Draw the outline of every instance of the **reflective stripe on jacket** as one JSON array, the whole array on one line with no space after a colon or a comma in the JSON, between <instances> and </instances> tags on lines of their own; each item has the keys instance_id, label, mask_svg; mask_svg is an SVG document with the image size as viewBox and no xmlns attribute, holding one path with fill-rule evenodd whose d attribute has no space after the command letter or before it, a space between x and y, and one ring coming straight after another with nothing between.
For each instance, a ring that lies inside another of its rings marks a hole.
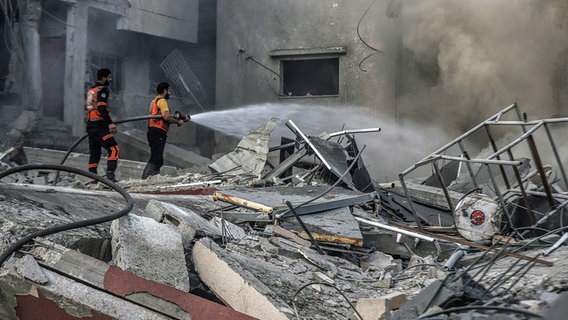
<instances>
[{"instance_id":1,"label":"reflective stripe on jacket","mask_svg":"<svg viewBox=\"0 0 568 320\"><path fill-rule=\"evenodd\" d=\"M106 108L108 113L109 111L106 101L98 101L99 91L105 86L97 85L88 90L87 95L87 102L85 108L87 111L87 121L93 121L104 120L99 111L98 107L102 106Z\"/></svg>"}]
</instances>

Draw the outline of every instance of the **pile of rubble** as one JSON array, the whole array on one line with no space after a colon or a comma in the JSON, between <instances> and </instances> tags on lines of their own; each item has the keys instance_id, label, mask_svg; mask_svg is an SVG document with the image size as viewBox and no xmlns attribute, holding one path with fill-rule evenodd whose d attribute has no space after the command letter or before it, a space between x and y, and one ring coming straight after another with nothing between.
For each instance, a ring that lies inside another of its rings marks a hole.
<instances>
[{"instance_id":1,"label":"pile of rubble","mask_svg":"<svg viewBox=\"0 0 568 320\"><path fill-rule=\"evenodd\" d=\"M131 179L114 184L103 178L89 185L79 169L54 168L61 176L37 179L49 166L6 166L0 174L1 240L0 273L0 319L32 319L49 313L51 318L140 319L530 319L535 318L562 319L568 276L565 266L564 225L567 181L563 166L568 157L563 146L556 146L557 137L565 132L566 118L527 121L514 103L401 173L399 182L375 183L368 173L354 135L380 132L379 128L349 130L309 137L290 120L285 123L296 138L269 149L268 139L276 123L276 118L244 137L235 150L208 165L211 173L187 173L175 176L155 176L145 180ZM520 133L497 139L492 130L504 126L514 127ZM484 143L483 134L491 147L490 152L467 152ZM278 164L271 163L273 151L279 153Z\"/></svg>"}]
</instances>

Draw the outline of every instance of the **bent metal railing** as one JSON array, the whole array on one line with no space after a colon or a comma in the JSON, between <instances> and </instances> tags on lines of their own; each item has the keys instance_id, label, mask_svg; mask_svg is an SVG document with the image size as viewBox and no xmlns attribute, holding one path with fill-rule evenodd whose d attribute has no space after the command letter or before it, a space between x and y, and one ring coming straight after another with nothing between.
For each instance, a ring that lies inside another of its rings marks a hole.
<instances>
[{"instance_id":1,"label":"bent metal railing","mask_svg":"<svg viewBox=\"0 0 568 320\"><path fill-rule=\"evenodd\" d=\"M418 227L422 229L420 216L415 207L407 186L406 179L418 170L431 165L433 173L441 185L448 206L453 216L455 205L451 199L449 189L445 182L440 169L440 162L459 162L459 168L464 163L468 174L469 183L476 188L480 187L480 182L476 176L474 165L485 168L494 193L493 197L499 204L505 215L511 220L511 215L507 207L508 196L512 194L523 197L528 214L534 215L525 186L528 178L521 175L519 168L523 163L524 157L515 156L513 151L520 152L529 159L536 169L532 177L538 177L544 192L538 194L547 198L550 211L542 214L542 218L536 220L533 215L532 221L536 221L534 227L541 224L566 205L566 201L559 201L565 197L557 186L568 186L568 180L562 159L568 159L568 146L560 150L555 143L554 133L563 134L564 142L568 143L564 137L568 134L568 118L556 118L527 121L527 114L523 114L515 102L422 159L409 168L399 174L400 183ZM541 153L542 148L548 148L549 159L555 160L559 175L552 184L546 176L551 173L551 166L542 164ZM470 158L468 151L468 146L490 145L491 153L485 156ZM494 130L499 131L503 135L495 135ZM515 136L515 130L521 130ZM499 173L494 173L496 167ZM500 136L499 141L494 138Z\"/></svg>"}]
</instances>

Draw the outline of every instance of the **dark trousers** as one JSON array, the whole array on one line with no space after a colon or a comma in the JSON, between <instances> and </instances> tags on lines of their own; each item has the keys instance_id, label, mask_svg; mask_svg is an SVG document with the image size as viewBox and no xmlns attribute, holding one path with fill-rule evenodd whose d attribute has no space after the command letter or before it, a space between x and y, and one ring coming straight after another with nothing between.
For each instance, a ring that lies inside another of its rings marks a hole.
<instances>
[{"instance_id":1,"label":"dark trousers","mask_svg":"<svg viewBox=\"0 0 568 320\"><path fill-rule=\"evenodd\" d=\"M104 148L108 152L107 163L107 172L114 172L116 169L120 151L117 143L108 129L100 126L87 126L89 149L89 161L88 166L89 172L97 173L98 164L101 158L101 148Z\"/></svg>"},{"instance_id":2,"label":"dark trousers","mask_svg":"<svg viewBox=\"0 0 568 320\"><path fill-rule=\"evenodd\" d=\"M164 159L163 154L166 143L167 137L167 133L163 130L151 127L147 130L147 138L150 149L150 158L147 163L141 178L145 179L150 176L159 174L160 170L164 163Z\"/></svg>"}]
</instances>

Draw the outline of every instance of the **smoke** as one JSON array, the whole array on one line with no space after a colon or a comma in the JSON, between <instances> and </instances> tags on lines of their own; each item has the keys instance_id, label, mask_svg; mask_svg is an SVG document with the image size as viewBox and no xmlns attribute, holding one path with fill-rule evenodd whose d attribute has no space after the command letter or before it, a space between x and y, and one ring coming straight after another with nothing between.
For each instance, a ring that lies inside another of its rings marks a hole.
<instances>
[{"instance_id":1,"label":"smoke","mask_svg":"<svg viewBox=\"0 0 568 320\"><path fill-rule=\"evenodd\" d=\"M493 0L429 0L429 1L404 1L403 13L404 83L411 84L405 86L399 101L404 116L416 119L425 119L441 124L457 132L463 131L512 103L516 102L532 119L548 117L559 112L558 101L554 101L554 90L565 89L562 83L555 82L555 71L563 63L562 54L566 48L566 33L563 29L566 7L562 1L524 0L497 1Z\"/></svg>"},{"instance_id":2,"label":"smoke","mask_svg":"<svg viewBox=\"0 0 568 320\"><path fill-rule=\"evenodd\" d=\"M283 122L291 118L307 135L318 135L323 132L380 127L380 133L355 134L359 147L366 146L363 156L367 168L376 180L385 181L396 179L398 174L454 138L513 103L517 103L530 119L546 118L565 112L563 106L568 103L568 43L567 22L568 4L563 0L449 0L401 1L402 7L400 16L402 41L401 62L397 67L401 76L396 107L396 120L360 107L339 106L331 107L285 104L268 104L245 107L242 118L230 116L220 130L228 128L250 131L277 115ZM278 144L280 136L294 137L284 125L279 125L272 134L273 145ZM481 150L486 147L487 140L483 139L473 150ZM500 132L506 141L512 137L506 132ZM524 155L531 154L526 150L518 151ZM470 156L477 157L473 151Z\"/></svg>"}]
</instances>

